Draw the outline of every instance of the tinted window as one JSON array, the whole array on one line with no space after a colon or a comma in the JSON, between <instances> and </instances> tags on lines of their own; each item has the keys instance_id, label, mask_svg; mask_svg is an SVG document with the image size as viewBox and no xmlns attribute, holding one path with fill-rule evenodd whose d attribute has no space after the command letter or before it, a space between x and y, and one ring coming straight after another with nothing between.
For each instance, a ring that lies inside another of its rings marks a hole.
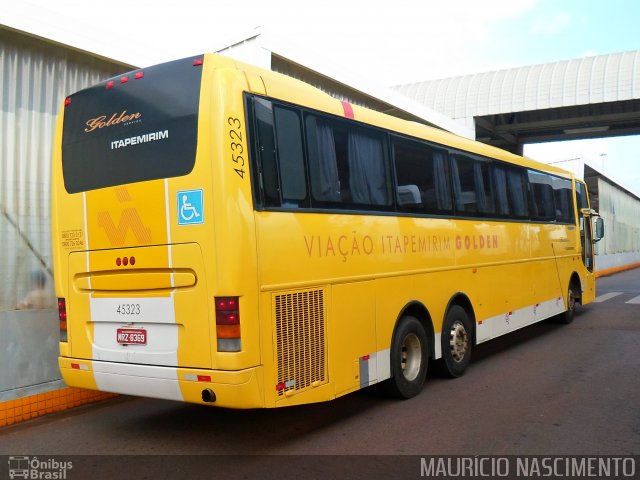
<instances>
[{"instance_id":1,"label":"tinted window","mask_svg":"<svg viewBox=\"0 0 640 480\"><path fill-rule=\"evenodd\" d=\"M433 148L425 144L413 141L396 139L393 146L397 185L397 202L399 210L432 213L446 213L451 212L452 206L449 176L446 151Z\"/></svg>"},{"instance_id":2,"label":"tinted window","mask_svg":"<svg viewBox=\"0 0 640 480\"><path fill-rule=\"evenodd\" d=\"M532 218L536 220L547 221L554 221L556 218L556 212L553 187L553 177L550 175L530 170L528 174L531 187L532 201L531 209L532 211Z\"/></svg>"},{"instance_id":3,"label":"tinted window","mask_svg":"<svg viewBox=\"0 0 640 480\"><path fill-rule=\"evenodd\" d=\"M497 162L493 162L491 170L496 206L496 211L498 216L521 218L527 218L529 214L528 199L527 191L529 186L524 169L518 167L514 167Z\"/></svg>"},{"instance_id":4,"label":"tinted window","mask_svg":"<svg viewBox=\"0 0 640 480\"><path fill-rule=\"evenodd\" d=\"M490 171L491 162L488 160L457 154L453 156L452 168L453 188L456 207L456 211L462 215L469 214L481 216L495 214L496 210Z\"/></svg>"},{"instance_id":5,"label":"tinted window","mask_svg":"<svg viewBox=\"0 0 640 480\"><path fill-rule=\"evenodd\" d=\"M301 126L300 117L297 112L275 106L275 121L277 136L277 148L282 192L283 204L298 205L298 201L304 200L307 196Z\"/></svg>"},{"instance_id":6,"label":"tinted window","mask_svg":"<svg viewBox=\"0 0 640 480\"><path fill-rule=\"evenodd\" d=\"M506 169L507 177L507 189L510 209L514 217L521 218L528 217L529 213L527 196L528 184L524 169L516 167L510 167Z\"/></svg>"},{"instance_id":7,"label":"tinted window","mask_svg":"<svg viewBox=\"0 0 640 480\"><path fill-rule=\"evenodd\" d=\"M73 193L134 182L186 175L194 168L197 142L198 113L202 67L193 67L194 57L159 65L126 75L128 81L121 84L121 76L71 95L69 104L65 107L62 146L62 161L65 186L68 192ZM142 73L142 77L136 79L136 73Z\"/></svg>"},{"instance_id":8,"label":"tinted window","mask_svg":"<svg viewBox=\"0 0 640 480\"><path fill-rule=\"evenodd\" d=\"M578 212L579 214L581 209L589 208L587 199L587 195L586 186L581 182L577 181L575 182L576 188L576 198L577 202Z\"/></svg>"},{"instance_id":9,"label":"tinted window","mask_svg":"<svg viewBox=\"0 0 640 480\"><path fill-rule=\"evenodd\" d=\"M466 152L459 151L425 141L386 134L381 130L350 120L310 111L304 108L247 95L249 111L254 120L250 123L252 154L252 167L259 175L253 175L256 196L265 207L286 207L411 212L423 214L450 215L454 213L462 217L498 218L567 223L574 223L574 210L570 180ZM576 183L579 200L586 204L586 191ZM394 171L388 157L388 151L392 154Z\"/></svg>"},{"instance_id":10,"label":"tinted window","mask_svg":"<svg viewBox=\"0 0 640 480\"><path fill-rule=\"evenodd\" d=\"M258 173L255 177L260 179L262 183L262 193L265 206L280 206L280 194L276 156L276 152L274 132L273 107L271 102L260 98L256 98L254 104L254 108L256 135L256 142L257 156L259 160L258 165Z\"/></svg>"},{"instance_id":11,"label":"tinted window","mask_svg":"<svg viewBox=\"0 0 640 480\"><path fill-rule=\"evenodd\" d=\"M555 213L556 221L560 223L575 223L575 218L572 197L573 199L572 190L572 185L570 180L557 177L553 177L553 187L556 210Z\"/></svg>"},{"instance_id":12,"label":"tinted window","mask_svg":"<svg viewBox=\"0 0 640 480\"><path fill-rule=\"evenodd\" d=\"M507 216L511 214L511 211L507 187L507 170L504 165L496 163L493 167L492 170L493 183L495 187L496 197L496 206L497 214L501 216Z\"/></svg>"},{"instance_id":13,"label":"tinted window","mask_svg":"<svg viewBox=\"0 0 640 480\"><path fill-rule=\"evenodd\" d=\"M305 122L306 126L310 177L314 205L321 206L326 202L361 207L377 207L392 206L390 173L384 147L384 140L381 134L374 130L314 115L307 115Z\"/></svg>"}]
</instances>

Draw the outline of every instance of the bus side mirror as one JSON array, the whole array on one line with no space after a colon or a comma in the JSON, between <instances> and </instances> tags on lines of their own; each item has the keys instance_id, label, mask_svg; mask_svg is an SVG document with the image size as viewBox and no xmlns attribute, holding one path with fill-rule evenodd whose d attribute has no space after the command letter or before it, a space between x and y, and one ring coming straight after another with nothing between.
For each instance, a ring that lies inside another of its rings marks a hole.
<instances>
[{"instance_id":1,"label":"bus side mirror","mask_svg":"<svg viewBox=\"0 0 640 480\"><path fill-rule=\"evenodd\" d=\"M602 218L598 217L595 222L595 230L594 241L597 242L601 240L604 236L604 222Z\"/></svg>"}]
</instances>

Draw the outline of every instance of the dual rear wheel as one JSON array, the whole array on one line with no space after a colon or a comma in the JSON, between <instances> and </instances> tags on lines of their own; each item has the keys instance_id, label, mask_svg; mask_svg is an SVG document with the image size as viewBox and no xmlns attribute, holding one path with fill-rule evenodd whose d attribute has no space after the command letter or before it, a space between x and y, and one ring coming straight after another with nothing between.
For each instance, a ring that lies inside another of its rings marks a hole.
<instances>
[{"instance_id":1,"label":"dual rear wheel","mask_svg":"<svg viewBox=\"0 0 640 480\"><path fill-rule=\"evenodd\" d=\"M422 389L427 373L429 354L429 346L427 334L421 322L414 316L406 315L400 319L392 340L391 351L391 377L387 382L387 389L391 395L402 398L410 398L416 396Z\"/></svg>"},{"instance_id":2,"label":"dual rear wheel","mask_svg":"<svg viewBox=\"0 0 640 480\"><path fill-rule=\"evenodd\" d=\"M410 398L418 394L422 389L426 376L430 354L429 347L429 339L422 323L415 316L407 315L400 319L393 337L391 352L391 377L387 383L388 390L395 396L403 398ZM470 361L473 341L471 320L465 309L459 305L452 305L447 312L443 325L441 339L442 358L436 363L437 370L442 374L448 377L455 378L465 373ZM576 306L580 293L577 285L571 284L569 288L567 300L567 309L561 317L562 323L571 323L574 317Z\"/></svg>"},{"instance_id":3,"label":"dual rear wheel","mask_svg":"<svg viewBox=\"0 0 640 480\"><path fill-rule=\"evenodd\" d=\"M387 383L387 389L392 395L402 398L410 398L421 392L426 377L430 353L428 336L422 323L415 316L407 315L400 319L393 337L391 348L391 377ZM445 318L441 337L442 357L437 366L442 373L450 377L457 377L463 374L469 363L471 354L472 342L471 326L469 318L463 307L454 304L449 310Z\"/></svg>"},{"instance_id":4,"label":"dual rear wheel","mask_svg":"<svg viewBox=\"0 0 640 480\"><path fill-rule=\"evenodd\" d=\"M443 324L441 339L442 357L439 361L438 365L438 369L441 374L451 378L456 378L462 375L468 366L470 361L473 341L472 336L471 322L464 308L459 305L453 305L448 311Z\"/></svg>"}]
</instances>

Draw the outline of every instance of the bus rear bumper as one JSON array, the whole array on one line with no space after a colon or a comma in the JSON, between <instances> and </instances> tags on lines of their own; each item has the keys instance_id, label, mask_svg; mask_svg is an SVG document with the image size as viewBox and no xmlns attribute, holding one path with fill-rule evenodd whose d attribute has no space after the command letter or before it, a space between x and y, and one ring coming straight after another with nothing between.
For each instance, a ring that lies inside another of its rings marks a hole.
<instances>
[{"instance_id":1,"label":"bus rear bumper","mask_svg":"<svg viewBox=\"0 0 640 480\"><path fill-rule=\"evenodd\" d=\"M188 402L230 408L260 408L265 406L262 391L262 366L236 371L194 369L110 362L59 357L59 366L64 380L69 386L122 394Z\"/></svg>"}]
</instances>

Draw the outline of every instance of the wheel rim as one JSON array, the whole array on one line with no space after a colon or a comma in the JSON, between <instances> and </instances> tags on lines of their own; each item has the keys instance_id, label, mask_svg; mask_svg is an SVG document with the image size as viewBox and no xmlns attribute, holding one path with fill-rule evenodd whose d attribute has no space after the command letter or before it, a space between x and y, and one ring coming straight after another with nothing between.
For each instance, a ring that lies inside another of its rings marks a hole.
<instances>
[{"instance_id":1,"label":"wheel rim","mask_svg":"<svg viewBox=\"0 0 640 480\"><path fill-rule=\"evenodd\" d=\"M450 347L453 360L458 363L463 361L467 353L469 346L469 339L468 334L464 325L461 321L457 320L453 323L450 333Z\"/></svg>"},{"instance_id":2,"label":"wheel rim","mask_svg":"<svg viewBox=\"0 0 640 480\"><path fill-rule=\"evenodd\" d=\"M403 375L407 381L411 381L418 377L422 360L422 351L420 341L418 337L414 333L410 333L404 338L401 349L401 366Z\"/></svg>"}]
</instances>

